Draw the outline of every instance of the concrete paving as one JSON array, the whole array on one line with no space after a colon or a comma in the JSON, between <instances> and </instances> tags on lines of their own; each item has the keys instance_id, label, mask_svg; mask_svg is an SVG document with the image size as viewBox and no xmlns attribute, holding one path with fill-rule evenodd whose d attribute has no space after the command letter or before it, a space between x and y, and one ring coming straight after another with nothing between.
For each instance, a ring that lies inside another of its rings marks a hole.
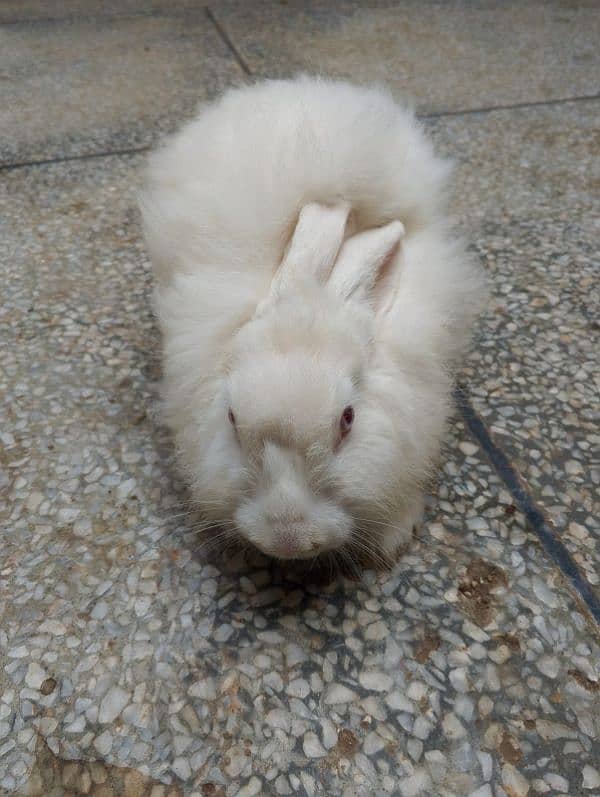
<instances>
[{"instance_id":1,"label":"concrete paving","mask_svg":"<svg viewBox=\"0 0 600 797\"><path fill-rule=\"evenodd\" d=\"M0 266L2 270L0 403L0 794L49 795L356 795L509 797L600 794L600 659L599 631L598 238L598 13L594 3L246 3L220 2L207 10L191 2L8 2L0 10ZM140 235L134 192L145 149L191 114L197 102L245 79L294 73L300 68L386 83L415 103L439 150L456 159L455 215L490 277L491 299L461 378L461 401L448 435L440 476L431 491L426 522L410 552L391 573L310 586L259 557L232 556L224 562L196 540L184 493L173 474L171 442L156 420L159 338L150 309L151 275Z\"/></svg>"}]
</instances>

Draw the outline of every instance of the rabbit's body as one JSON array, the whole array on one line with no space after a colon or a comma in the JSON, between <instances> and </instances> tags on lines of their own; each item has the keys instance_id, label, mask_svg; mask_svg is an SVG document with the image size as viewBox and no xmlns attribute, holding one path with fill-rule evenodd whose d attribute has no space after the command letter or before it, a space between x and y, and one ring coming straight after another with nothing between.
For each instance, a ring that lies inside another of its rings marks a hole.
<instances>
[{"instance_id":1,"label":"rabbit's body","mask_svg":"<svg viewBox=\"0 0 600 797\"><path fill-rule=\"evenodd\" d=\"M208 515L273 555L294 558L340 548L387 558L407 539L421 512L421 492L436 457L448 412L453 368L466 343L482 290L479 275L449 231L445 203L446 163L436 158L414 119L383 92L302 77L294 81L275 81L228 92L151 157L142 204L145 232L157 279L156 306L164 337L164 386L166 419L176 437L179 459L196 501ZM365 236L349 237L348 208L352 214L352 233L386 226Z\"/></svg>"}]
</instances>

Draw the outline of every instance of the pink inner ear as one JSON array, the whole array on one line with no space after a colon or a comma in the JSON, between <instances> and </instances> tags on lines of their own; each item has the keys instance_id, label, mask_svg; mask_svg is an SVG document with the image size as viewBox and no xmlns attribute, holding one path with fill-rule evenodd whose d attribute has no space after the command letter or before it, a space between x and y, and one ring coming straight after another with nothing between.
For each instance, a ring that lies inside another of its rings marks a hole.
<instances>
[{"instance_id":1,"label":"pink inner ear","mask_svg":"<svg viewBox=\"0 0 600 797\"><path fill-rule=\"evenodd\" d=\"M341 439L347 436L351 430L354 419L354 410L352 406L347 406L344 410L341 416L340 421L340 429Z\"/></svg>"},{"instance_id":2,"label":"pink inner ear","mask_svg":"<svg viewBox=\"0 0 600 797\"><path fill-rule=\"evenodd\" d=\"M334 290L344 298L372 303L377 312L385 312L389 307L394 296L398 273L396 265L400 242L404 234L404 227L400 221L393 221L382 227L365 231L348 239L342 247L332 274L330 283Z\"/></svg>"}]
</instances>

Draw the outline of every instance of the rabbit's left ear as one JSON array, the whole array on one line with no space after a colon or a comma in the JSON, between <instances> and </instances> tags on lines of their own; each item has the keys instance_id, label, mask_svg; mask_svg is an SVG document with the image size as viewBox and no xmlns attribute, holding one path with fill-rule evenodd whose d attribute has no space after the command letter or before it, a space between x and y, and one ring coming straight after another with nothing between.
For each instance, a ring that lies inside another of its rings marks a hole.
<instances>
[{"instance_id":1,"label":"rabbit's left ear","mask_svg":"<svg viewBox=\"0 0 600 797\"><path fill-rule=\"evenodd\" d=\"M311 202L302 208L296 227L281 264L273 279L270 294L271 299L286 293L294 293L299 281L306 279L315 279L319 282L325 282L335 261L344 238L350 206L346 203L329 206Z\"/></svg>"},{"instance_id":2,"label":"rabbit's left ear","mask_svg":"<svg viewBox=\"0 0 600 797\"><path fill-rule=\"evenodd\" d=\"M385 313L389 308L393 300L399 274L398 269L397 256L400 244L405 232L403 224L399 221L393 221L383 227L366 231L350 238L343 244L329 282L335 291L345 299L367 302L379 313Z\"/></svg>"}]
</instances>

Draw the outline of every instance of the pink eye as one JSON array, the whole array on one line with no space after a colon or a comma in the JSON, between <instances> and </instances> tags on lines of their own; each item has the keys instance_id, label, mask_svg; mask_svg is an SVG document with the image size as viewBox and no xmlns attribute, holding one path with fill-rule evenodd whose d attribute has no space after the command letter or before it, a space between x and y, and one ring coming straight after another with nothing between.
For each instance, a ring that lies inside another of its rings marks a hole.
<instances>
[{"instance_id":1,"label":"pink eye","mask_svg":"<svg viewBox=\"0 0 600 797\"><path fill-rule=\"evenodd\" d=\"M348 434L351 428L354 418L354 410L352 406L347 406L344 410L341 417L340 422L340 428L342 436L343 437Z\"/></svg>"},{"instance_id":2,"label":"pink eye","mask_svg":"<svg viewBox=\"0 0 600 797\"><path fill-rule=\"evenodd\" d=\"M228 411L228 418L230 423L231 423L234 427L236 423L236 419L234 414L232 410L230 408Z\"/></svg>"}]
</instances>

